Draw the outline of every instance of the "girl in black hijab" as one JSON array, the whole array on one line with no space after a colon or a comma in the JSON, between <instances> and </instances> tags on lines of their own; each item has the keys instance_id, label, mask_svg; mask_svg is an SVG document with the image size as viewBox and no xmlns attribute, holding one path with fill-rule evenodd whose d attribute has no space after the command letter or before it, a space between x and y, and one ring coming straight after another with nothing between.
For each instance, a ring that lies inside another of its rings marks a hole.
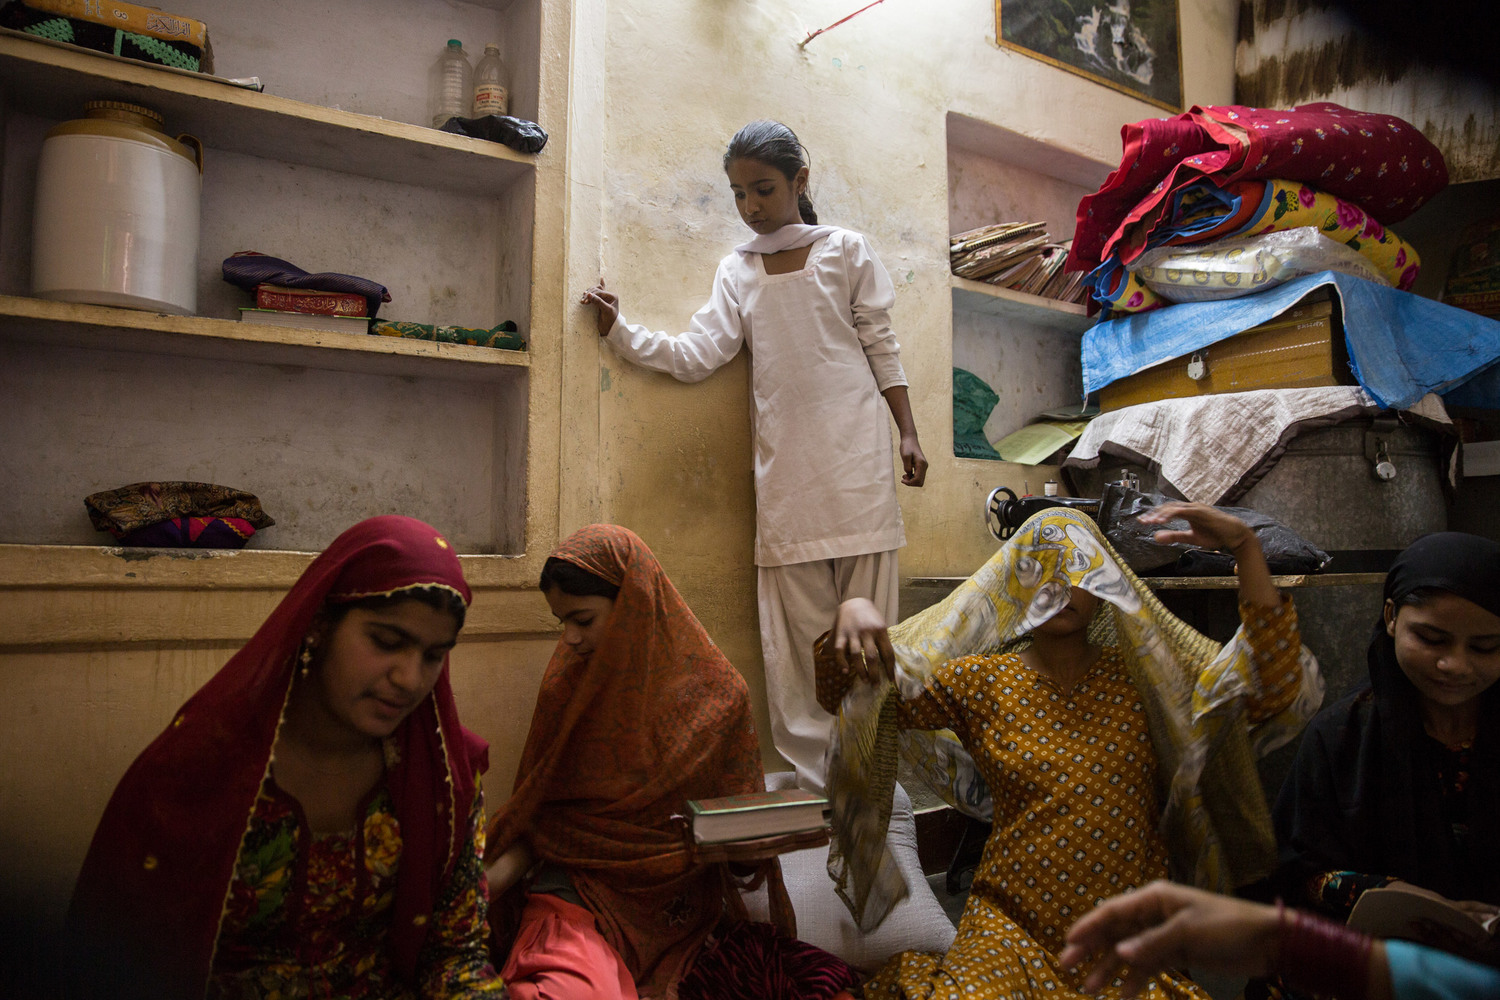
<instances>
[{"instance_id":1,"label":"girl in black hijab","mask_svg":"<svg viewBox=\"0 0 1500 1000\"><path fill-rule=\"evenodd\" d=\"M1500 685L1500 544L1469 534L1446 532L1424 536L1398 556L1385 581L1383 614L1373 630L1368 654L1370 685L1321 712L1307 729L1292 772L1283 787L1274 811L1282 863L1275 885L1289 905L1308 906L1343 920L1363 890L1401 880L1467 903L1465 908L1493 913L1500 902Z\"/></svg>"}]
</instances>

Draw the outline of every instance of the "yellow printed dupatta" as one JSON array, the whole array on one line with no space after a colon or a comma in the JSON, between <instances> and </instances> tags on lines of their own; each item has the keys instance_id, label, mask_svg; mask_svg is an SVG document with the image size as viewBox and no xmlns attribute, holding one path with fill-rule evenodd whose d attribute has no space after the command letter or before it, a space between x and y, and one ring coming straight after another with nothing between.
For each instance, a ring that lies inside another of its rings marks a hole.
<instances>
[{"instance_id":1,"label":"yellow printed dupatta","mask_svg":"<svg viewBox=\"0 0 1500 1000\"><path fill-rule=\"evenodd\" d=\"M1172 857L1174 876L1205 888L1228 891L1269 873L1276 863L1275 839L1254 760L1293 739L1317 710L1324 690L1314 657L1302 648L1300 689L1288 708L1251 728L1245 718L1244 702L1259 686L1244 628L1222 647L1173 616L1123 562L1088 515L1056 508L1029 519L999 551L945 600L890 629L897 660L896 679L875 685L856 683L840 706L829 769L834 838L827 870L862 930L875 928L907 891L885 843L900 740L896 725L896 699L918 697L935 669L950 660L973 653L1014 651L1025 646L1029 633L1067 604L1074 585L1102 598L1088 637L1097 645L1117 647L1144 704L1158 763L1160 801L1165 804L1159 827ZM982 814L989 799L965 749L949 734L912 745L943 756L933 789L965 812ZM960 806L955 790L969 799Z\"/></svg>"}]
</instances>

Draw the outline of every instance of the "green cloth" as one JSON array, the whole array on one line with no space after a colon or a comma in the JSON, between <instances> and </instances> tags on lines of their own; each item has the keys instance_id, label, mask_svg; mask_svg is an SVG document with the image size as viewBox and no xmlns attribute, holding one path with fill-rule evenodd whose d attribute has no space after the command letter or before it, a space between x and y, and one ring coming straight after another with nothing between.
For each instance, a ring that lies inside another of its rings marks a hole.
<instances>
[{"instance_id":1,"label":"green cloth","mask_svg":"<svg viewBox=\"0 0 1500 1000\"><path fill-rule=\"evenodd\" d=\"M954 455L958 457L1000 460L1000 456L983 434L983 426L1000 399L992 388L976 375L956 366L953 370L953 401Z\"/></svg>"},{"instance_id":2,"label":"green cloth","mask_svg":"<svg viewBox=\"0 0 1500 1000\"><path fill-rule=\"evenodd\" d=\"M506 321L491 329L433 325L409 322L376 320L370 330L373 335L402 337L444 343L461 344L511 350L525 350L526 345L513 321Z\"/></svg>"}]
</instances>

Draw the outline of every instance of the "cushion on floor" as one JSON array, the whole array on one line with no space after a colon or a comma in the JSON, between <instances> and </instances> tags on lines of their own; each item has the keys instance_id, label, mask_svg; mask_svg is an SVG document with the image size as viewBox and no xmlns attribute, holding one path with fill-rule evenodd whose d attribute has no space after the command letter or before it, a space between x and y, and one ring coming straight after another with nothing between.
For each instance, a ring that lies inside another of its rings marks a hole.
<instances>
[{"instance_id":1,"label":"cushion on floor","mask_svg":"<svg viewBox=\"0 0 1500 1000\"><path fill-rule=\"evenodd\" d=\"M781 856L783 877L797 917L798 937L825 950L866 971L878 970L890 956L905 951L946 952L955 937L955 930L922 872L917 852L915 822L909 797L900 784L896 786L888 840L909 893L871 933L861 933L826 872L828 847L813 848ZM763 890L746 898L751 920L769 919ZM767 788L774 790L794 786L795 772L779 772L766 775Z\"/></svg>"}]
</instances>

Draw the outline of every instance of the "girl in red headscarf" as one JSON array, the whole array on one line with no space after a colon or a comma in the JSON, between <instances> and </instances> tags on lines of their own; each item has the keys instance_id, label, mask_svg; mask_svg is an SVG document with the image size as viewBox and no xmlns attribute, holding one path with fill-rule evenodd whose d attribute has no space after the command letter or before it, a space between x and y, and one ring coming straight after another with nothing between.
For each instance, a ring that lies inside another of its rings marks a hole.
<instances>
[{"instance_id":1,"label":"girl in red headscarf","mask_svg":"<svg viewBox=\"0 0 1500 1000\"><path fill-rule=\"evenodd\" d=\"M170 998L309 997L390 998L504 996L504 987L487 960L480 774L487 765L487 746L459 724L446 667L471 596L456 555L438 531L409 517L373 517L347 530L312 563L247 645L189 700L122 778L101 820L75 889L68 929L84 953L84 995Z\"/></svg>"},{"instance_id":2,"label":"girl in red headscarf","mask_svg":"<svg viewBox=\"0 0 1500 1000\"><path fill-rule=\"evenodd\" d=\"M700 864L691 855L673 818L691 800L765 790L746 683L705 632L643 541L622 526L592 525L567 539L544 565L540 588L565 629L542 682L512 797L490 822L488 862L491 894L525 895L518 931L508 935L496 919L495 959L516 1000L754 997L827 998L857 981L848 967L831 955L792 939L794 922L775 858L743 874L768 880L780 934L765 925L743 924L744 908L724 864Z\"/></svg>"}]
</instances>

